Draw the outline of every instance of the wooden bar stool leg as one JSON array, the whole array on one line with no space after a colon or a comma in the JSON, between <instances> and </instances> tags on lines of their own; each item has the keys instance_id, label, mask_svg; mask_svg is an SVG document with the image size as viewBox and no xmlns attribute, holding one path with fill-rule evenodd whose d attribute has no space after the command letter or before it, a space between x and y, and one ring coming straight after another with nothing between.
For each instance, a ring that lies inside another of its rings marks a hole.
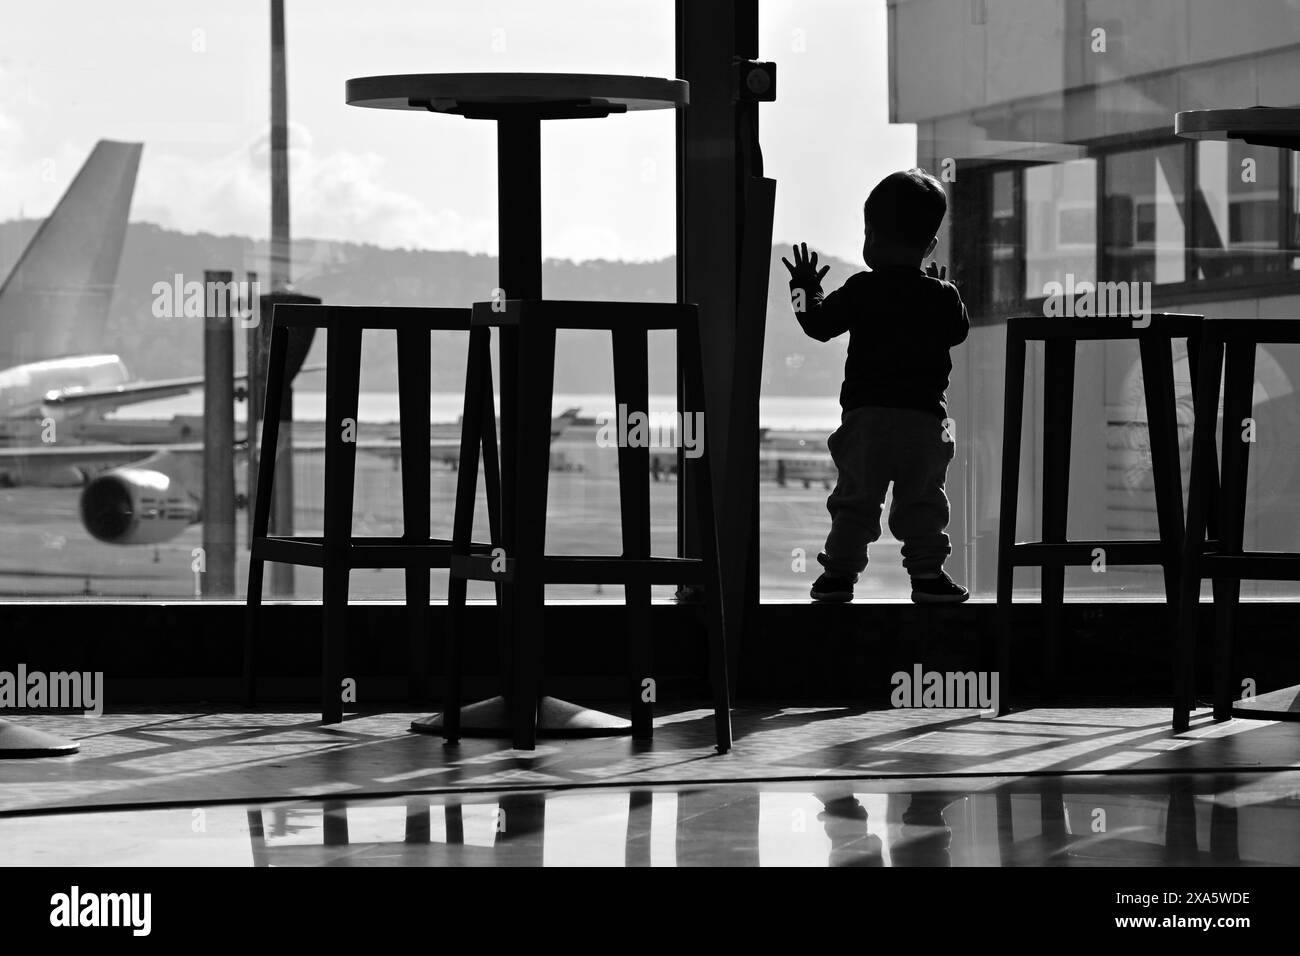
<instances>
[{"instance_id":1,"label":"wooden bar stool leg","mask_svg":"<svg viewBox=\"0 0 1300 956\"><path fill-rule=\"evenodd\" d=\"M426 545L430 537L430 503L431 435L429 397L431 382L430 333L427 328L410 328L397 331L401 471L403 503L403 540L412 545ZM429 697L430 657L430 566L412 567L405 567L405 584L408 627L408 696L413 701Z\"/></svg>"},{"instance_id":2,"label":"wooden bar stool leg","mask_svg":"<svg viewBox=\"0 0 1300 956\"><path fill-rule=\"evenodd\" d=\"M254 512L250 544L252 550L252 542L267 535L272 501L273 483L286 369L288 329L281 326L273 328L268 359L266 389L263 404L264 416L257 483L253 504ZM261 607L265 561L254 553L250 555L248 584L246 595L244 663L244 704L249 707L255 706L257 698L256 687L260 638ZM258 383L251 383L250 387L256 388Z\"/></svg>"},{"instance_id":3,"label":"wooden bar stool leg","mask_svg":"<svg viewBox=\"0 0 1300 956\"><path fill-rule=\"evenodd\" d=\"M1218 463L1214 461L1205 476L1206 500L1206 535L1209 542L1218 543L1218 520L1217 507L1219 482ZM1202 332L1188 337L1187 346L1190 383L1194 402L1202 367L1200 358L1202 350ZM1217 404L1218 385L1223 370L1219 366L1214 371ZM1220 362L1222 361L1222 352L1219 352Z\"/></svg>"},{"instance_id":4,"label":"wooden bar stool leg","mask_svg":"<svg viewBox=\"0 0 1300 956\"><path fill-rule=\"evenodd\" d=\"M418 802L418 798L411 798L405 806L406 813L403 843L424 845L431 843L431 808L428 803Z\"/></svg>"},{"instance_id":5,"label":"wooden bar stool leg","mask_svg":"<svg viewBox=\"0 0 1300 956\"><path fill-rule=\"evenodd\" d=\"M500 536L499 543L509 561L515 557L517 532L516 516L518 477L516 464L520 439L517 419L519 404L519 329L514 327L501 327L498 331L500 390ZM506 699L514 723L515 699L515 682L516 589L512 583L498 587L498 655L502 673L502 694Z\"/></svg>"},{"instance_id":6,"label":"wooden bar stool leg","mask_svg":"<svg viewBox=\"0 0 1300 956\"><path fill-rule=\"evenodd\" d=\"M1049 865L1061 865L1063 854L1050 852L1064 850L1071 841L1071 835L1068 831L1063 791L1059 778L1050 778L1044 781L1043 793L1040 798L1040 828L1041 838L1045 846L1049 848Z\"/></svg>"},{"instance_id":7,"label":"wooden bar stool leg","mask_svg":"<svg viewBox=\"0 0 1300 956\"><path fill-rule=\"evenodd\" d=\"M1010 325L1007 330L999 527L998 531L997 604L996 610L997 666L1000 689L998 715L1006 714L1010 710L1011 690L1011 653L1014 564L1013 548L1015 544L1025 383L1026 340Z\"/></svg>"},{"instance_id":8,"label":"wooden bar stool leg","mask_svg":"<svg viewBox=\"0 0 1300 956\"><path fill-rule=\"evenodd\" d=\"M521 360L518 366L517 440L515 521L517 535L513 552L506 555L514 560L514 610L515 698L512 702L515 749L535 750L544 644L544 621L545 590L543 571L549 472L556 330L537 324L520 327Z\"/></svg>"},{"instance_id":9,"label":"wooden bar stool leg","mask_svg":"<svg viewBox=\"0 0 1300 956\"><path fill-rule=\"evenodd\" d=\"M1241 862L1239 843L1239 825L1237 807L1220 799L1214 801L1211 808L1209 846L1212 863L1220 866L1233 864ZM1236 783L1230 776L1225 775L1214 779L1215 793L1231 793Z\"/></svg>"},{"instance_id":10,"label":"wooden bar stool leg","mask_svg":"<svg viewBox=\"0 0 1300 956\"><path fill-rule=\"evenodd\" d=\"M1015 845L1013 807L1010 792L1004 788L999 788L995 795L995 813L1000 865L1006 867L1013 865L1015 857Z\"/></svg>"},{"instance_id":11,"label":"wooden bar stool leg","mask_svg":"<svg viewBox=\"0 0 1300 956\"><path fill-rule=\"evenodd\" d=\"M732 746L732 730L730 714L730 691L723 582L719 558L710 440L702 433L699 443L701 454L697 461L697 482L696 509L700 540L702 566L704 570L706 631L709 647L709 665L715 715L715 745L719 754L726 754ZM704 405L704 387L700 331L696 317L680 331L686 339L686 347L678 352L684 353L687 393ZM704 408L707 433L709 425L708 409ZM694 410L684 409L685 414Z\"/></svg>"},{"instance_id":12,"label":"wooden bar stool leg","mask_svg":"<svg viewBox=\"0 0 1300 956\"><path fill-rule=\"evenodd\" d=\"M1205 492L1205 523L1204 540L1201 544L1202 554L1206 549L1213 550L1219 548L1220 534L1220 485L1219 462L1212 456L1202 475ZM1189 375L1194 395L1196 391L1198 379L1202 372L1202 366L1199 360L1202 333L1198 333L1188 337ZM1230 601L1230 583L1221 578L1212 579L1212 599L1216 609ZM1224 344L1220 342L1218 346L1219 361L1212 373L1214 379L1216 394L1215 414L1217 419L1218 390L1223 373ZM1194 685L1188 703L1189 708L1195 708Z\"/></svg>"},{"instance_id":13,"label":"wooden bar stool leg","mask_svg":"<svg viewBox=\"0 0 1300 956\"><path fill-rule=\"evenodd\" d=\"M342 682L346 665L349 564L351 545L360 373L361 330L333 322L328 329L325 440L323 609L324 627L321 686L323 723L337 723L343 720Z\"/></svg>"},{"instance_id":14,"label":"wooden bar stool leg","mask_svg":"<svg viewBox=\"0 0 1300 956\"><path fill-rule=\"evenodd\" d=\"M484 431L485 402L481 399L485 388L490 392L490 331L486 327L477 327L470 330L465 391L462 417L452 540L452 556L470 556L476 501L480 446L487 447ZM449 572L448 601L448 620L445 639L445 666L442 733L446 744L456 744L460 735L461 685L461 641L465 631L464 619L468 580L453 569ZM489 493L489 512L493 510Z\"/></svg>"},{"instance_id":15,"label":"wooden bar stool leg","mask_svg":"<svg viewBox=\"0 0 1300 956\"><path fill-rule=\"evenodd\" d=\"M1166 596L1172 620L1176 614L1184 519L1172 359L1172 344L1170 340L1143 336L1139 341L1147 414L1149 441Z\"/></svg>"},{"instance_id":16,"label":"wooden bar stool leg","mask_svg":"<svg viewBox=\"0 0 1300 956\"><path fill-rule=\"evenodd\" d=\"M449 803L444 806L444 822L446 834L446 845L451 846L459 846L464 845L464 825L463 806L458 803Z\"/></svg>"},{"instance_id":17,"label":"wooden bar stool leg","mask_svg":"<svg viewBox=\"0 0 1300 956\"><path fill-rule=\"evenodd\" d=\"M1050 340L1045 343L1042 540L1051 543L1066 541L1076 344L1073 340ZM1043 703L1053 703L1059 690L1060 652L1063 625L1065 568L1064 562L1041 567L1042 604L1044 614L1043 673Z\"/></svg>"},{"instance_id":18,"label":"wooden bar stool leg","mask_svg":"<svg viewBox=\"0 0 1300 956\"><path fill-rule=\"evenodd\" d=\"M650 838L652 827L654 792L645 790L631 790L628 795L628 819L625 843L625 867L648 867L652 863Z\"/></svg>"},{"instance_id":19,"label":"wooden bar stool leg","mask_svg":"<svg viewBox=\"0 0 1300 956\"><path fill-rule=\"evenodd\" d=\"M651 739L653 724L653 702L647 699L643 682L653 678L653 653L650 623L651 587L648 582L625 583L627 659L633 739ZM618 452L619 493L623 551L623 557L637 559L651 557L650 531L651 511L649 465L649 446L633 447L621 443ZM612 333L616 414L630 421L634 412L649 418L648 339L646 329L616 329Z\"/></svg>"},{"instance_id":20,"label":"wooden bar stool leg","mask_svg":"<svg viewBox=\"0 0 1300 956\"><path fill-rule=\"evenodd\" d=\"M1224 349L1222 341L1208 336L1199 343L1198 368L1194 403L1195 419L1189 492L1179 595L1178 628L1176 636L1175 691L1173 727L1176 733L1188 730L1195 699L1196 643L1201 583L1201 559L1204 547L1208 509L1207 504L1214 480L1219 385Z\"/></svg>"},{"instance_id":21,"label":"wooden bar stool leg","mask_svg":"<svg viewBox=\"0 0 1300 956\"><path fill-rule=\"evenodd\" d=\"M1170 792L1166 816L1165 847L1163 866L1194 866L1198 856L1197 821L1196 805L1194 795L1186 786L1178 785Z\"/></svg>"},{"instance_id":22,"label":"wooden bar stool leg","mask_svg":"<svg viewBox=\"0 0 1300 956\"><path fill-rule=\"evenodd\" d=\"M501 472L497 442L496 413L494 402L490 347L490 329L484 327L480 349L482 402L481 407L481 442L489 531L489 540L494 547L501 544L502 538L501 499L502 495ZM494 584L498 606L502 602L503 588L501 582Z\"/></svg>"},{"instance_id":23,"label":"wooden bar stool leg","mask_svg":"<svg viewBox=\"0 0 1300 956\"><path fill-rule=\"evenodd\" d=\"M1240 555L1243 549L1248 464L1250 445L1256 431L1251 417L1255 366L1255 344L1247 342L1232 342L1226 347L1220 500L1220 537L1219 554ZM1214 715L1217 720L1230 719L1235 690L1236 671L1233 656L1236 611L1240 596L1241 582L1239 577L1219 579L1215 602Z\"/></svg>"}]
</instances>

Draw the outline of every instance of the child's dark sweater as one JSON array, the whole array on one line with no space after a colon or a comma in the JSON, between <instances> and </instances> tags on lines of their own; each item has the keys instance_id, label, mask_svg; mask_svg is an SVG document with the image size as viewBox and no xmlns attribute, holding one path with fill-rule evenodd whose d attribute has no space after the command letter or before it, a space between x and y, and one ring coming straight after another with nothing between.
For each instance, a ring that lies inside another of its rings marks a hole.
<instances>
[{"instance_id":1,"label":"child's dark sweater","mask_svg":"<svg viewBox=\"0 0 1300 956\"><path fill-rule=\"evenodd\" d=\"M967 339L970 319L955 285L926 275L921 269L888 267L855 274L841 288L823 298L819 285L805 288L805 309L795 314L807 335L824 343L848 330L850 338L840 402L845 411L866 405L925 410L946 418L945 394L952 368L949 349Z\"/></svg>"}]
</instances>

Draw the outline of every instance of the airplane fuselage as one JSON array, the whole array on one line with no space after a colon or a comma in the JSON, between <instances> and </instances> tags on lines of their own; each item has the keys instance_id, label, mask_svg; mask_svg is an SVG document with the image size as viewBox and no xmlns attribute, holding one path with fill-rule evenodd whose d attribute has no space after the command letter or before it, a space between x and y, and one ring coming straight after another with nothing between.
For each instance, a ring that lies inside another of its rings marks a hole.
<instances>
[{"instance_id":1,"label":"airplane fuselage","mask_svg":"<svg viewBox=\"0 0 1300 956\"><path fill-rule=\"evenodd\" d=\"M49 417L57 422L73 416L69 411L52 409L45 402L50 393L75 394L78 390L111 388L130 382L128 370L120 357L114 354L94 354L56 358L0 369L0 440L31 439L34 424L38 433L42 421Z\"/></svg>"}]
</instances>

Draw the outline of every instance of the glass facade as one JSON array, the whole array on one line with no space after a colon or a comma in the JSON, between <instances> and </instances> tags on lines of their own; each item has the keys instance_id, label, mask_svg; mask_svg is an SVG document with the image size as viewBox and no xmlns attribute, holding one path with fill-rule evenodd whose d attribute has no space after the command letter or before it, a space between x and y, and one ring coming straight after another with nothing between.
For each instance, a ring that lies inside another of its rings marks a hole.
<instances>
[{"instance_id":1,"label":"glass facade","mask_svg":"<svg viewBox=\"0 0 1300 956\"><path fill-rule=\"evenodd\" d=\"M940 233L939 254L948 259L976 327L967 343L955 352L948 407L958 422L958 451L948 474L954 553L949 566L981 597L994 594L998 529L1013 519L1019 541L1040 538L1043 438L1041 345L1029 349L1019 515L1000 515L1002 404L1006 378L1004 322L1010 315L1042 313L1046 286L1082 282L1133 283L1152 311L1192 312L1220 318L1294 318L1300 315L1300 240L1297 156L1275 143L1180 139L1173 134L1174 115L1181 110L1295 105L1300 82L1300 10L1259 0L1223 7L1178 0L1136 4L1101 0L1035 5L988 1L978 18L950 0L891 2L891 120L917 126L917 164L932 169L951 164L949 226ZM1156 530L1142 375L1135 346L1119 342L1081 345L1077 353L1070 479L1070 538L1151 537ZM1246 537L1257 548L1287 550L1300 545L1300 477L1288 432L1300 366L1295 348L1259 349ZM1163 597L1159 569L1111 567L1068 571L1067 592L1074 596ZM1175 342L1175 383L1184 476L1189 465L1192 412L1186 348ZM1295 594L1294 584L1245 583L1246 594ZM1035 572L1018 570L1017 587L1035 585Z\"/></svg>"},{"instance_id":2,"label":"glass facade","mask_svg":"<svg viewBox=\"0 0 1300 956\"><path fill-rule=\"evenodd\" d=\"M1250 0L1244 12L1181 0L1026 5L998 0L891 0L887 5L764 3L760 46L783 70L778 102L762 106L765 171L779 182L760 409L759 520L760 592L764 598L805 600L829 522L824 502L837 477L828 452L847 341L812 342L795 325L780 257L797 240L823 249L829 291L860 270L861 201L885 172L920 164L942 178L950 206L935 257L948 265L968 307L975 331L956 351L948 399L958 445L948 476L952 573L980 597L992 596L997 548L1006 316L1041 309L1045 287L1063 281L1150 283L1152 308L1238 318L1300 316L1300 158L1273 145L1176 139L1171 120L1178 109L1293 104L1300 85L1300 8ZM91 248L54 298L87 306L111 295L102 325L55 343L27 313L0 331L0 597L187 599L202 591L203 524L190 513L202 497L202 399L197 392L98 410L68 399L73 393L202 374L202 312L187 311L184 285L217 268L238 281L268 281L266 103L261 11L205 29L189 14L157 14L182 42L158 54L176 79L153 103L55 68L66 55L111 78L123 58L154 63L140 14L124 15L106 37L33 25L22 55L0 43L0 76L14 93L0 107L0 145L0 274L9 277L100 137L145 143L129 214L124 220L119 269L106 286ZM497 12L458 8L455 34L482 42L442 48L439 15L385 2L331 59L351 13L337 2L315 17L290 12L291 76L294 284L332 304L461 305L490 298L496 282L494 139L484 123L341 110L339 78L390 71L396 25L416 53L438 48L449 69L574 71L673 75L672 3L646 0L615 12L571 1L536 17L525 3ZM668 301L675 297L673 117L666 113L550 126L542 141L547 296ZM1079 349L1070 533L1148 536L1155 527L1137 352L1121 345ZM614 408L608 335L559 336L548 532L555 552L618 552L616 451L597 439ZM1299 358L1280 348L1260 351L1249 537L1281 547L1300 518L1300 465L1291 449ZM366 337L355 526L358 534L399 533L402 489L396 455L395 340L378 333ZM452 334L433 341L434 534L449 532L465 342ZM299 534L321 530L323 379L307 372L297 381L294 525ZM130 468L136 518L152 507L168 527L114 542L92 533L83 494L88 482L110 469ZM676 454L670 442L654 451L654 552L677 551ZM1160 576L1151 569L1070 572L1071 593L1159 595ZM1030 402L1018 536L1038 536L1041 407ZM858 593L860 598L905 599L909 585L887 530ZM676 407L675 348L667 334L651 343L652 420L665 425ZM247 473L242 446L235 459L237 598L245 581ZM401 598L400 572L356 572L357 598ZM1175 361L1184 456L1191 436L1186 357ZM610 43L582 44L557 25L579 18ZM555 589L555 598L621 599L619 589ZM319 574L299 569L291 596L318 598ZM145 499L161 480L185 507ZM1042 389L1041 358L1030 355L1030 391ZM366 150L340 139L345 128L375 140ZM235 405L236 441L245 437L244 403ZM246 333L235 329L237 368L242 368ZM324 362L322 334L307 364ZM456 204L477 196L478 213Z\"/></svg>"}]
</instances>

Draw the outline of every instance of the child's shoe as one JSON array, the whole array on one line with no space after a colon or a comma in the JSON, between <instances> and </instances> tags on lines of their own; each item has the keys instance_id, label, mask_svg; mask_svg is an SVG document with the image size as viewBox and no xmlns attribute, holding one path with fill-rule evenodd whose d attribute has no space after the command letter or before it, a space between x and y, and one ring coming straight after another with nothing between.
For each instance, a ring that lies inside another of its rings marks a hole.
<instances>
[{"instance_id":1,"label":"child's shoe","mask_svg":"<svg viewBox=\"0 0 1300 956\"><path fill-rule=\"evenodd\" d=\"M841 603L852 602L854 595L854 585L857 579L857 575L847 576L824 572L814 583L810 591L810 596L816 601L826 603Z\"/></svg>"},{"instance_id":2,"label":"child's shoe","mask_svg":"<svg viewBox=\"0 0 1300 956\"><path fill-rule=\"evenodd\" d=\"M911 598L914 603L962 603L970 597L967 589L953 582L946 572L940 572L936 577L915 577L911 579L912 589Z\"/></svg>"}]
</instances>

